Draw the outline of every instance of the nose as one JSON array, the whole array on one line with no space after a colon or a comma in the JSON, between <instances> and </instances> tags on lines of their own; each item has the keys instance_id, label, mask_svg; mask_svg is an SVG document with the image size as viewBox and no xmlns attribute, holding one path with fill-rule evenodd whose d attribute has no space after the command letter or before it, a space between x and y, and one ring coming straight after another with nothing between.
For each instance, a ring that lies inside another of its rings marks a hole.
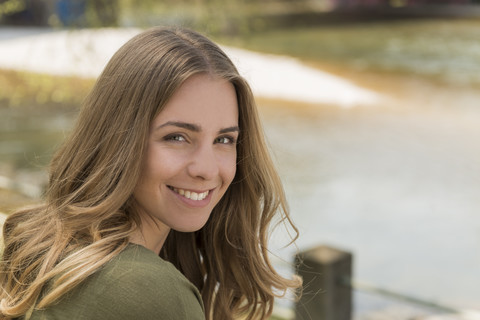
<instances>
[{"instance_id":1,"label":"nose","mask_svg":"<svg viewBox=\"0 0 480 320\"><path fill-rule=\"evenodd\" d=\"M213 180L219 173L219 165L215 155L214 146L212 145L199 145L196 149L189 164L187 169L190 176L198 179L207 180Z\"/></svg>"}]
</instances>

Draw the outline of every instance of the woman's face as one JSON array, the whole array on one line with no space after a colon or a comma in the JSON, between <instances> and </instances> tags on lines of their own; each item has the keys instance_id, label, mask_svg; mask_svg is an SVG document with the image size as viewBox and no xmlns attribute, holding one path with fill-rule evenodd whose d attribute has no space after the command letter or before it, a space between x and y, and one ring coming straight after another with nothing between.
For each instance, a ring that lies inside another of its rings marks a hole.
<instances>
[{"instance_id":1,"label":"woman's face","mask_svg":"<svg viewBox=\"0 0 480 320\"><path fill-rule=\"evenodd\" d=\"M183 232L191 232L200 229L207 221L213 208L219 201L233 180L236 170L236 142L239 133L238 122L238 110L236 94L233 85L225 80L216 78L203 74L188 78L175 93L151 125L147 151L143 164L141 178L133 194L139 205L142 220L153 221L165 230L172 229Z\"/></svg>"}]
</instances>

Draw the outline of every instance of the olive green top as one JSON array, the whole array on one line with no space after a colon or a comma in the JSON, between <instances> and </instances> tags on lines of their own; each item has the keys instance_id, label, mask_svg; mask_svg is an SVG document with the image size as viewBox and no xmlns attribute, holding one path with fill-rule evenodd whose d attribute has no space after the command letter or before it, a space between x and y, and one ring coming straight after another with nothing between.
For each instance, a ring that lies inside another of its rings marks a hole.
<instances>
[{"instance_id":1,"label":"olive green top","mask_svg":"<svg viewBox=\"0 0 480 320\"><path fill-rule=\"evenodd\" d=\"M146 320L154 319L169 320L186 319L190 320L205 319L202 299L196 287L190 282L170 263L162 259L153 252L139 245L130 244L119 255L61 299L58 304L53 305L44 310L36 310L32 313L31 320L129 320L139 319Z\"/></svg>"}]
</instances>

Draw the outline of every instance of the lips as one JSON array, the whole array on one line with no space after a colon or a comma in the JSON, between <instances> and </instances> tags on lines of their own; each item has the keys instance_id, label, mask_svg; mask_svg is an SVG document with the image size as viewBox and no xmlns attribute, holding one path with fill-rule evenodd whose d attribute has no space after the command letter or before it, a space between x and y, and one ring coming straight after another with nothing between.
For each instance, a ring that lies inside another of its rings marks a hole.
<instances>
[{"instance_id":1,"label":"lips","mask_svg":"<svg viewBox=\"0 0 480 320\"><path fill-rule=\"evenodd\" d=\"M177 188L170 186L167 187L176 193L188 199L196 201L200 201L205 199L208 195L210 191L210 190L200 193L198 193L194 191L183 189Z\"/></svg>"}]
</instances>

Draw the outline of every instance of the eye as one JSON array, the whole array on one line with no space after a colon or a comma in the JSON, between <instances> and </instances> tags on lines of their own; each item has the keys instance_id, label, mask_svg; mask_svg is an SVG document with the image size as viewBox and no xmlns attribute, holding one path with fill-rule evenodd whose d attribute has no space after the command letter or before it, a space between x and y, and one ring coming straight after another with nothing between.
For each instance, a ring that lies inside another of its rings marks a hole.
<instances>
[{"instance_id":1,"label":"eye","mask_svg":"<svg viewBox=\"0 0 480 320\"><path fill-rule=\"evenodd\" d=\"M170 135L169 135L164 138L167 141L180 142L184 142L187 140L182 135L176 134L172 134Z\"/></svg>"},{"instance_id":2,"label":"eye","mask_svg":"<svg viewBox=\"0 0 480 320\"><path fill-rule=\"evenodd\" d=\"M215 143L222 144L234 144L235 142L235 138L228 136L221 136L223 137L218 137L215 141Z\"/></svg>"}]
</instances>

